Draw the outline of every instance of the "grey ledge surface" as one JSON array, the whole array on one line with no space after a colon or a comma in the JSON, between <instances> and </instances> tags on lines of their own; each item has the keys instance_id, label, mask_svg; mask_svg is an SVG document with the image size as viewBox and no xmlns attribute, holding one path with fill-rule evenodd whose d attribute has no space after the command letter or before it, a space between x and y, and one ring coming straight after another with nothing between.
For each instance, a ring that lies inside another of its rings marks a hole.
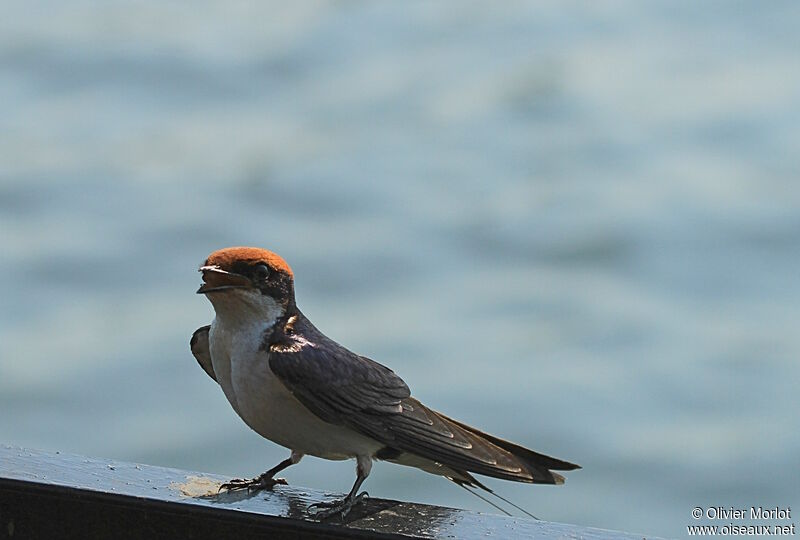
<instances>
[{"instance_id":1,"label":"grey ledge surface","mask_svg":"<svg viewBox=\"0 0 800 540\"><path fill-rule=\"evenodd\" d=\"M309 504L334 498L331 494L292 486L276 486L273 491L217 493L220 483L229 479L216 475L61 453L32 450L3 445L0 449L0 538L31 538L47 536L65 538L248 538L253 537L288 538L515 538L633 539L642 540L643 536L606 530L375 498L355 508L343 523L335 520L320 522L307 512Z\"/></svg>"}]
</instances>

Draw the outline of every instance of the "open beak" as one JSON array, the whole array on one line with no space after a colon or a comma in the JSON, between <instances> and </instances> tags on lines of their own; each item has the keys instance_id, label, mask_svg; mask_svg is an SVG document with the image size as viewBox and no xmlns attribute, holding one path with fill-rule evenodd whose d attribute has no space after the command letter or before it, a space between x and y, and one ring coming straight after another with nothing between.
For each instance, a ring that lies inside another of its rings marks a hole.
<instances>
[{"instance_id":1,"label":"open beak","mask_svg":"<svg viewBox=\"0 0 800 540\"><path fill-rule=\"evenodd\" d=\"M206 294L212 292L222 291L231 289L248 288L252 287L251 280L242 275L225 271L216 266L204 266L199 269L203 276L203 283L197 291L198 294Z\"/></svg>"}]
</instances>

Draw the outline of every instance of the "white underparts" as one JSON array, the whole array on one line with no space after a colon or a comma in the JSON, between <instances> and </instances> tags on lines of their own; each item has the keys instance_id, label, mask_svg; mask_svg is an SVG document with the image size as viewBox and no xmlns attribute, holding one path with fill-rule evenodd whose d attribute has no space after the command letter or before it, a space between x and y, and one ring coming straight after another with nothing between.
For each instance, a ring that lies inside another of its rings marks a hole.
<instances>
[{"instance_id":1,"label":"white underparts","mask_svg":"<svg viewBox=\"0 0 800 540\"><path fill-rule=\"evenodd\" d=\"M344 459L359 457L359 467L371 467L371 457L382 445L343 426L325 422L308 410L269 369L269 350L263 347L264 334L284 315L282 306L256 289L230 289L207 294L217 313L209 331L209 349L216 379L234 409L247 425L264 437L293 451L292 458L306 454L331 459Z\"/></svg>"}]
</instances>

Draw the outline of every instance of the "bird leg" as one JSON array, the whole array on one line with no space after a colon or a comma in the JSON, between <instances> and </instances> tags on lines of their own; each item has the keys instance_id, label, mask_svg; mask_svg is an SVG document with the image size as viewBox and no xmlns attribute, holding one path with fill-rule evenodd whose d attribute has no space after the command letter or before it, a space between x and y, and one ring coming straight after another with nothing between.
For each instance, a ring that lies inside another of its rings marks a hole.
<instances>
[{"instance_id":1,"label":"bird leg","mask_svg":"<svg viewBox=\"0 0 800 540\"><path fill-rule=\"evenodd\" d=\"M269 470L254 478L250 479L234 479L220 485L219 490L224 489L228 491L232 491L245 489L249 492L252 491L269 490L278 484L287 485L286 479L280 478L274 478L274 475L292 465L298 463L304 455L293 450L291 456Z\"/></svg>"},{"instance_id":2,"label":"bird leg","mask_svg":"<svg viewBox=\"0 0 800 540\"><path fill-rule=\"evenodd\" d=\"M345 518L352 508L354 506L362 502L368 496L367 492L358 493L358 490L369 474L372 465L372 461L370 457L357 456L357 478L352 488L349 493L345 498L328 502L319 502L311 505L307 508L314 516L323 520L333 516L339 514L341 519Z\"/></svg>"}]
</instances>

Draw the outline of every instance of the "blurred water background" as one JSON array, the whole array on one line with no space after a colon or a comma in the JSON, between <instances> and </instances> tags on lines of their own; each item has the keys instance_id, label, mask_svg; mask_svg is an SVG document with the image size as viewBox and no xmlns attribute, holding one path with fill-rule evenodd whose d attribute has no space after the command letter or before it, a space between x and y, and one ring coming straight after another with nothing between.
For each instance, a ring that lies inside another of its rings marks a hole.
<instances>
[{"instance_id":1,"label":"blurred water background","mask_svg":"<svg viewBox=\"0 0 800 540\"><path fill-rule=\"evenodd\" d=\"M3 2L0 8L0 225L3 277L0 289L0 442L233 475L255 475L285 457L286 451L248 431L188 352L189 335L212 318L211 306L197 294L197 267L211 250L230 245L257 245L278 251L295 269L299 306L326 334L395 369L427 404L489 431L585 466L559 488L488 483L544 519L670 536L684 536L693 506L800 505L800 396L800 165L800 4L795 2L403 3L77 2ZM380 463L365 485L372 495L493 511L448 482L414 470ZM354 464L308 458L285 474L291 483L339 492L350 488Z\"/></svg>"}]
</instances>

